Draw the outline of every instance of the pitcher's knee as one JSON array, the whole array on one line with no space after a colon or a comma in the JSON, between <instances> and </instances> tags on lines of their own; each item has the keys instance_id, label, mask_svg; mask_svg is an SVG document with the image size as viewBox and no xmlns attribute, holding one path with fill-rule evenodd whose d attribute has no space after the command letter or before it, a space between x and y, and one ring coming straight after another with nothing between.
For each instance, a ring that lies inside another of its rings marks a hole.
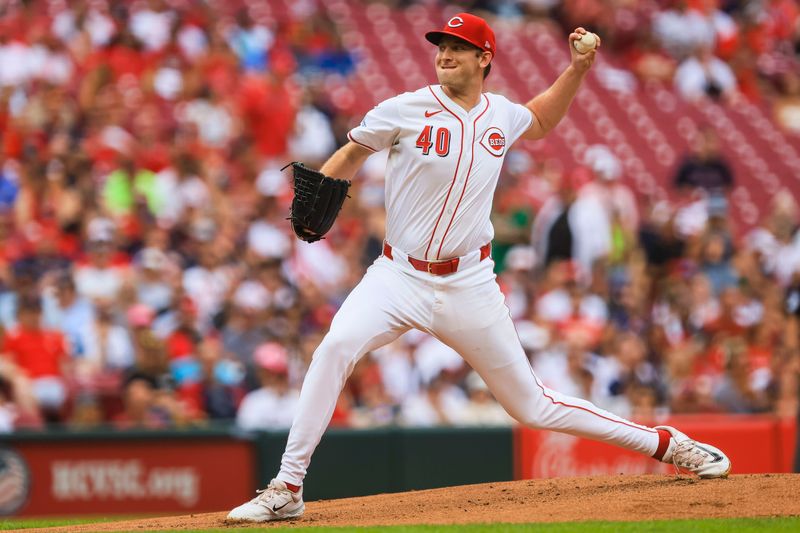
<instances>
[{"instance_id":1,"label":"pitcher's knee","mask_svg":"<svg viewBox=\"0 0 800 533\"><path fill-rule=\"evenodd\" d=\"M318 364L333 365L337 367L346 367L350 365L352 361L356 359L358 354L355 352L358 348L352 340L346 336L328 333L313 354L313 361L318 361Z\"/></svg>"},{"instance_id":2,"label":"pitcher's knee","mask_svg":"<svg viewBox=\"0 0 800 533\"><path fill-rule=\"evenodd\" d=\"M546 424L543 418L535 413L523 413L519 417L515 417L519 423L529 428L534 429L546 429Z\"/></svg>"}]
</instances>

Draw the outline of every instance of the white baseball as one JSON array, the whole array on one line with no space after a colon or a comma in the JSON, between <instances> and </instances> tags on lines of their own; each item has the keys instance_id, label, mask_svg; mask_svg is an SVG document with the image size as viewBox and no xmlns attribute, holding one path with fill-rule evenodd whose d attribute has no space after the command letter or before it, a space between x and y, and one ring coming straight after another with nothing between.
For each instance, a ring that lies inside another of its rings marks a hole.
<instances>
[{"instance_id":1,"label":"white baseball","mask_svg":"<svg viewBox=\"0 0 800 533\"><path fill-rule=\"evenodd\" d=\"M584 54L595 48L597 44L597 37L594 33L588 32L581 36L581 38L573 41L573 45L579 54Z\"/></svg>"}]
</instances>

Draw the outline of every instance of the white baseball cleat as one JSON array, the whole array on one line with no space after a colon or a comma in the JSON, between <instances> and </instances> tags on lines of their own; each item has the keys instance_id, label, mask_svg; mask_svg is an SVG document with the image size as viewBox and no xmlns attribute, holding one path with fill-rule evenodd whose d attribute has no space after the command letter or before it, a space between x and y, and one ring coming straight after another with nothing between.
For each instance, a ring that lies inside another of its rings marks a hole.
<instances>
[{"instance_id":1,"label":"white baseball cleat","mask_svg":"<svg viewBox=\"0 0 800 533\"><path fill-rule=\"evenodd\" d=\"M297 493L290 491L284 482L274 478L266 489L258 491L258 496L250 501L235 508L227 516L228 520L248 522L263 522L275 520L282 520L299 517L304 513L305 506L302 497L302 486Z\"/></svg>"},{"instance_id":2,"label":"white baseball cleat","mask_svg":"<svg viewBox=\"0 0 800 533\"><path fill-rule=\"evenodd\" d=\"M656 426L655 429L666 430L672 436L667 450L662 458L662 462L674 464L677 468L687 470L704 479L725 478L729 475L732 465L728 457L719 449L708 444L696 442L680 431L670 426Z\"/></svg>"}]
</instances>

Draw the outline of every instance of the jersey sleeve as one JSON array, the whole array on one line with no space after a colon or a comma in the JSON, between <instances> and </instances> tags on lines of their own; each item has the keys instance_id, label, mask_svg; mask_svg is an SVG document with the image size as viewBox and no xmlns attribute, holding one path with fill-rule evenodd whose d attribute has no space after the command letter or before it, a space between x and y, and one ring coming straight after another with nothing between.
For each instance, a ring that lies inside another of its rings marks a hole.
<instances>
[{"instance_id":1,"label":"jersey sleeve","mask_svg":"<svg viewBox=\"0 0 800 533\"><path fill-rule=\"evenodd\" d=\"M347 135L350 140L375 152L380 151L391 146L399 133L401 120L399 115L397 98L392 98L379 104L366 114L360 125L352 129Z\"/></svg>"},{"instance_id":2,"label":"jersey sleeve","mask_svg":"<svg viewBox=\"0 0 800 533\"><path fill-rule=\"evenodd\" d=\"M533 113L526 107L518 103L514 103L503 97L509 120L509 125L507 139L509 145L513 144L515 141L531 127L535 118Z\"/></svg>"}]
</instances>

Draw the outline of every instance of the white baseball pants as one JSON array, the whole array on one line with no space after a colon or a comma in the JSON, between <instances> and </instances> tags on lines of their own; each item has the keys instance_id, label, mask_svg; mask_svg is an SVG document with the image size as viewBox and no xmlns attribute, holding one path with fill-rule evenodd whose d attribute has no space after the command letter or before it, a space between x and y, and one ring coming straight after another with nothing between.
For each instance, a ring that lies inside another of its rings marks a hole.
<instances>
[{"instance_id":1,"label":"white baseball pants","mask_svg":"<svg viewBox=\"0 0 800 533\"><path fill-rule=\"evenodd\" d=\"M531 428L552 430L610 443L652 456L658 448L659 436L655 429L635 424L597 407L588 401L564 395L545 387L533 372L519 340L493 271L493 262L489 259L447 276L433 276L413 269L400 261L380 257L368 270L361 282L355 287L334 317L330 330L315 352L302 388L297 412L290 431L278 479L301 486L314 451L331 419L339 394L358 360L367 353L392 341L411 327L429 333L458 352L484 380L499 403L519 422Z\"/></svg>"}]
</instances>

